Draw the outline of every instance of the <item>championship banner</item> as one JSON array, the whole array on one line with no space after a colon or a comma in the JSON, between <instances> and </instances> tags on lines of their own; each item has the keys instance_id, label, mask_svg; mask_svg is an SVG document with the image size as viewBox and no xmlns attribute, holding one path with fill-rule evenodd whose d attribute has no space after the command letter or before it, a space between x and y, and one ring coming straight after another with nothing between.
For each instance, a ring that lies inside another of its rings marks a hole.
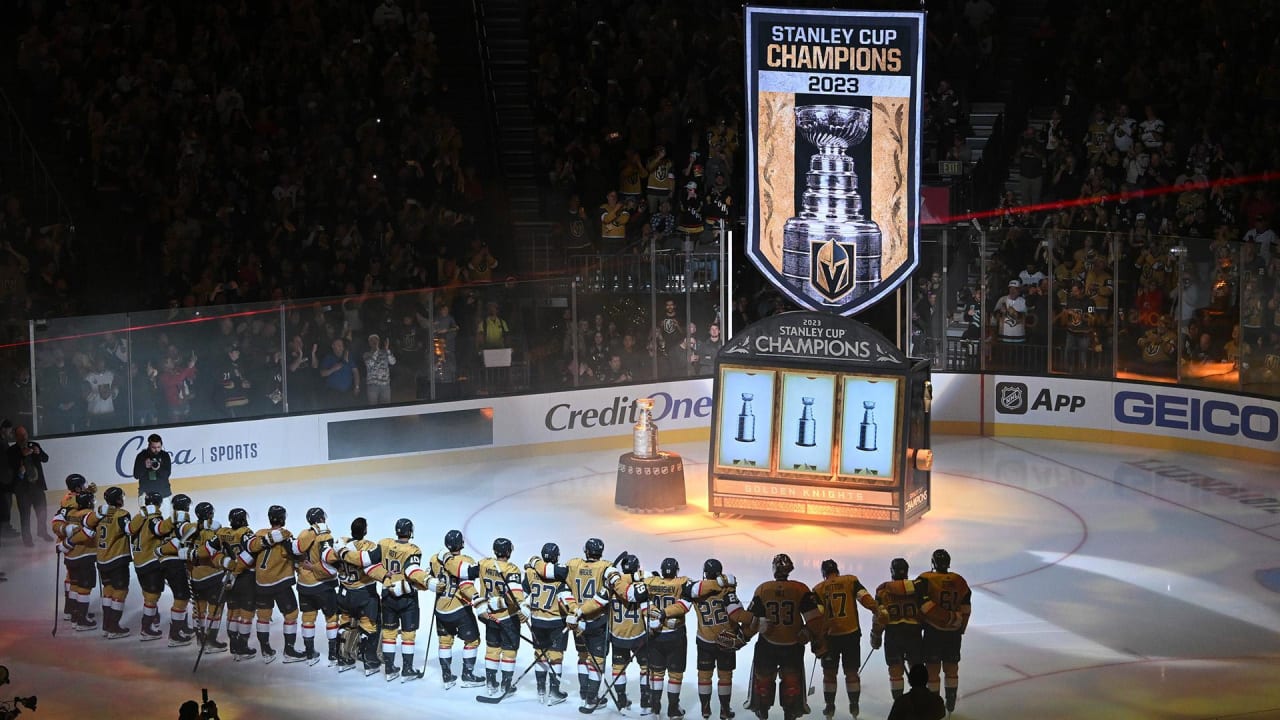
<instances>
[{"instance_id":1,"label":"championship banner","mask_svg":"<svg viewBox=\"0 0 1280 720\"><path fill-rule=\"evenodd\" d=\"M749 168L747 254L764 275L793 301L812 310L852 316L890 293L916 268L918 260L919 171L923 64L924 14L748 7L745 14Z\"/></svg>"}]
</instances>

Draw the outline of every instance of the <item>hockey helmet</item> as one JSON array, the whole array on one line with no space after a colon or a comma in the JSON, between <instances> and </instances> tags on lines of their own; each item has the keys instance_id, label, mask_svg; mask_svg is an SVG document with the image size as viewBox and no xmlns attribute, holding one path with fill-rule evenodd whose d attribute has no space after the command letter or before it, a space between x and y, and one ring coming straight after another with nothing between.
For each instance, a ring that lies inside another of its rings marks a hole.
<instances>
[{"instance_id":1,"label":"hockey helmet","mask_svg":"<svg viewBox=\"0 0 1280 720\"><path fill-rule=\"evenodd\" d=\"M114 507L122 507L124 504L124 493L121 488L113 486L105 490L103 498L106 503Z\"/></svg>"},{"instance_id":2,"label":"hockey helmet","mask_svg":"<svg viewBox=\"0 0 1280 720\"><path fill-rule=\"evenodd\" d=\"M357 540L365 538L367 534L367 520L362 517L357 517L352 522L350 527L352 538Z\"/></svg>"},{"instance_id":3,"label":"hockey helmet","mask_svg":"<svg viewBox=\"0 0 1280 720\"><path fill-rule=\"evenodd\" d=\"M82 490L76 494L77 509L89 509L93 507L94 499L94 494L86 490Z\"/></svg>"},{"instance_id":4,"label":"hockey helmet","mask_svg":"<svg viewBox=\"0 0 1280 720\"><path fill-rule=\"evenodd\" d=\"M306 520L309 525L314 525L327 522L327 517L323 509L317 507L313 507L308 510L306 514Z\"/></svg>"},{"instance_id":5,"label":"hockey helmet","mask_svg":"<svg viewBox=\"0 0 1280 720\"><path fill-rule=\"evenodd\" d=\"M208 502L201 502L196 505L195 510L195 515L198 520L203 521L208 521L213 519L214 515L214 506Z\"/></svg>"},{"instance_id":6,"label":"hockey helmet","mask_svg":"<svg viewBox=\"0 0 1280 720\"><path fill-rule=\"evenodd\" d=\"M493 542L493 548L494 556L498 558L510 558L513 552L513 544L510 539L499 537Z\"/></svg>"},{"instance_id":7,"label":"hockey helmet","mask_svg":"<svg viewBox=\"0 0 1280 720\"><path fill-rule=\"evenodd\" d=\"M899 557L892 560L890 565L891 575L891 579L896 580L903 580L908 579L909 573L909 564L905 559Z\"/></svg>"},{"instance_id":8,"label":"hockey helmet","mask_svg":"<svg viewBox=\"0 0 1280 720\"><path fill-rule=\"evenodd\" d=\"M619 566L623 573L630 574L634 574L640 570L640 563L638 558L636 555L627 553L620 561Z\"/></svg>"},{"instance_id":9,"label":"hockey helmet","mask_svg":"<svg viewBox=\"0 0 1280 720\"><path fill-rule=\"evenodd\" d=\"M824 578L833 575L839 575L839 569L835 559L827 559L822 562L820 568L821 573Z\"/></svg>"},{"instance_id":10,"label":"hockey helmet","mask_svg":"<svg viewBox=\"0 0 1280 720\"><path fill-rule=\"evenodd\" d=\"M163 499L161 493L154 491L145 492L143 503L143 509L149 514L158 513Z\"/></svg>"},{"instance_id":11,"label":"hockey helmet","mask_svg":"<svg viewBox=\"0 0 1280 720\"><path fill-rule=\"evenodd\" d=\"M172 496L170 503L173 510L178 511L189 511L191 504L191 498L185 494L180 493Z\"/></svg>"},{"instance_id":12,"label":"hockey helmet","mask_svg":"<svg viewBox=\"0 0 1280 720\"><path fill-rule=\"evenodd\" d=\"M82 474L76 473L68 474L65 480L66 486L69 491L75 492L88 485L87 479Z\"/></svg>"},{"instance_id":13,"label":"hockey helmet","mask_svg":"<svg viewBox=\"0 0 1280 720\"><path fill-rule=\"evenodd\" d=\"M560 549L557 543L551 542L547 542L542 547L540 557L545 561L551 563L557 563L560 557Z\"/></svg>"},{"instance_id":14,"label":"hockey helmet","mask_svg":"<svg viewBox=\"0 0 1280 720\"><path fill-rule=\"evenodd\" d=\"M703 567L703 577L707 579L714 579L723 574L723 567L720 560L713 558L705 560Z\"/></svg>"},{"instance_id":15,"label":"hockey helmet","mask_svg":"<svg viewBox=\"0 0 1280 720\"><path fill-rule=\"evenodd\" d=\"M273 505L268 508L268 522L274 527L281 527L285 524L287 516L287 511L283 506Z\"/></svg>"},{"instance_id":16,"label":"hockey helmet","mask_svg":"<svg viewBox=\"0 0 1280 720\"><path fill-rule=\"evenodd\" d=\"M932 567L935 572L944 573L949 572L949 568L951 563L951 558L949 554L945 549L939 548L932 553L931 560Z\"/></svg>"},{"instance_id":17,"label":"hockey helmet","mask_svg":"<svg viewBox=\"0 0 1280 720\"><path fill-rule=\"evenodd\" d=\"M244 528L248 526L248 520L247 511L242 508L233 508L228 515L228 521L231 528L234 529Z\"/></svg>"},{"instance_id":18,"label":"hockey helmet","mask_svg":"<svg viewBox=\"0 0 1280 720\"><path fill-rule=\"evenodd\" d=\"M660 565L660 573L663 578L670 579L675 578L679 573L680 567L678 561L674 558L668 557L663 559Z\"/></svg>"},{"instance_id":19,"label":"hockey helmet","mask_svg":"<svg viewBox=\"0 0 1280 720\"><path fill-rule=\"evenodd\" d=\"M775 556L772 561L772 571L775 579L786 579L795 567L791 558L786 553L780 553Z\"/></svg>"},{"instance_id":20,"label":"hockey helmet","mask_svg":"<svg viewBox=\"0 0 1280 720\"><path fill-rule=\"evenodd\" d=\"M402 539L408 539L413 537L414 529L413 522L407 518L399 518L395 524L395 533L397 538Z\"/></svg>"},{"instance_id":21,"label":"hockey helmet","mask_svg":"<svg viewBox=\"0 0 1280 720\"><path fill-rule=\"evenodd\" d=\"M589 560L598 560L602 557L605 548L603 540L594 537L588 539L584 546L584 556Z\"/></svg>"},{"instance_id":22,"label":"hockey helmet","mask_svg":"<svg viewBox=\"0 0 1280 720\"><path fill-rule=\"evenodd\" d=\"M444 538L444 546L451 552L459 552L464 548L465 544L463 534L458 530L454 529L447 532Z\"/></svg>"}]
</instances>

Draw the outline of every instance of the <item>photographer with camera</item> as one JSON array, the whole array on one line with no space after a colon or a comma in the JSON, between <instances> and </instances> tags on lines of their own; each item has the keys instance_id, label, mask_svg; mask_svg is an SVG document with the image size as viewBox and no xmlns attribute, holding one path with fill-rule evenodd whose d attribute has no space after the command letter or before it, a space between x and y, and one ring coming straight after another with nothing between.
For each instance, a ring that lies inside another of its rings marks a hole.
<instances>
[{"instance_id":1,"label":"photographer with camera","mask_svg":"<svg viewBox=\"0 0 1280 720\"><path fill-rule=\"evenodd\" d=\"M208 699L208 689L202 689L202 702L198 703L194 700L187 701L180 706L178 720L220 720L216 703Z\"/></svg>"},{"instance_id":2,"label":"photographer with camera","mask_svg":"<svg viewBox=\"0 0 1280 720\"><path fill-rule=\"evenodd\" d=\"M15 443L7 449L9 469L9 490L17 500L23 543L28 547L33 547L32 528L32 516L34 511L35 521L41 540L48 542L54 541L44 527L43 522L47 515L45 494L47 489L43 467L50 459L38 443L29 440L25 426L17 425L14 430Z\"/></svg>"},{"instance_id":3,"label":"photographer with camera","mask_svg":"<svg viewBox=\"0 0 1280 720\"><path fill-rule=\"evenodd\" d=\"M150 492L156 492L164 499L172 494L169 481L172 468L171 455L163 449L163 441L159 434L152 433L148 437L148 446L136 455L133 470L133 476L138 482L138 493L140 501Z\"/></svg>"},{"instance_id":4,"label":"photographer with camera","mask_svg":"<svg viewBox=\"0 0 1280 720\"><path fill-rule=\"evenodd\" d=\"M11 720L21 714L22 709L36 710L38 698L34 695L27 697L14 697L12 701L0 701L0 720ZM0 687L10 683L10 673L6 666L0 665Z\"/></svg>"}]
</instances>

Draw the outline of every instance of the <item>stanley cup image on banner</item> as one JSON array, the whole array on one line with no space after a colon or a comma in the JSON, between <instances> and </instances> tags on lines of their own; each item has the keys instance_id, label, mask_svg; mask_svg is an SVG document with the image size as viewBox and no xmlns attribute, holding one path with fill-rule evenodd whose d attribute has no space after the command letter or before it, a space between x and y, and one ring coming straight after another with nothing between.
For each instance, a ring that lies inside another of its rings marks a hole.
<instances>
[{"instance_id":1,"label":"stanley cup image on banner","mask_svg":"<svg viewBox=\"0 0 1280 720\"><path fill-rule=\"evenodd\" d=\"M919 146L924 14L748 7L746 11L746 52L749 172L747 254L764 275L792 300L807 309L853 315L890 293L915 269L918 258Z\"/></svg>"}]
</instances>

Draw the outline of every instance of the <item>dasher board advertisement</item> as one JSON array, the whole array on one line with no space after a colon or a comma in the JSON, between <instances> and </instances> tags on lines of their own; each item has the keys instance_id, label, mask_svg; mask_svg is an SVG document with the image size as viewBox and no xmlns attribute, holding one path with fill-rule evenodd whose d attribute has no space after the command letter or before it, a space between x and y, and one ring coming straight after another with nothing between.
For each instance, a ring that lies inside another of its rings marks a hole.
<instances>
[{"instance_id":1,"label":"dasher board advertisement","mask_svg":"<svg viewBox=\"0 0 1280 720\"><path fill-rule=\"evenodd\" d=\"M748 7L745 15L749 168L747 254L763 274L795 303L812 310L852 316L892 292L916 268L918 260L921 95L924 14Z\"/></svg>"}]
</instances>

